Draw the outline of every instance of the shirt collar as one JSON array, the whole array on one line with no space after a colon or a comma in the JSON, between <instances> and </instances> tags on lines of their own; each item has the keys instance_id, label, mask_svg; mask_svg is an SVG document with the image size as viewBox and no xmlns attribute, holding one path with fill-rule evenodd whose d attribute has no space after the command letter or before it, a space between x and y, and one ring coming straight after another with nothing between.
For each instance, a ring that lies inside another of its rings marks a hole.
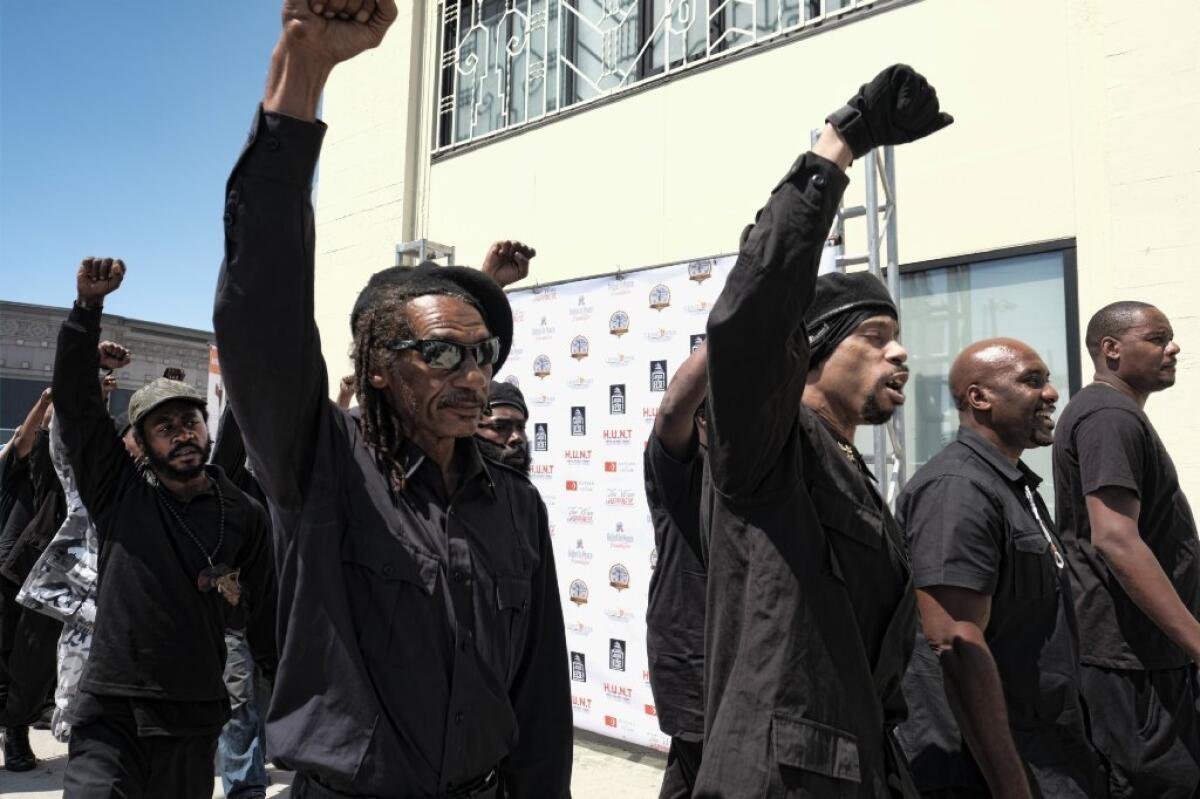
<instances>
[{"instance_id":1,"label":"shirt collar","mask_svg":"<svg viewBox=\"0 0 1200 799\"><path fill-rule=\"evenodd\" d=\"M1019 459L1015 466L992 444L975 431L965 426L960 426L957 433L956 440L967 447L1010 482L1020 484L1027 484L1036 490L1042 479Z\"/></svg>"},{"instance_id":2,"label":"shirt collar","mask_svg":"<svg viewBox=\"0 0 1200 799\"><path fill-rule=\"evenodd\" d=\"M481 454L473 436L457 439L455 445L456 456L460 458L464 468L459 482L462 486L481 478L494 499L495 495L495 480L485 460ZM415 468L412 477L418 479L429 479L427 469L438 470L437 465L421 448L409 439L405 439L398 452L398 461L404 471Z\"/></svg>"}]
</instances>

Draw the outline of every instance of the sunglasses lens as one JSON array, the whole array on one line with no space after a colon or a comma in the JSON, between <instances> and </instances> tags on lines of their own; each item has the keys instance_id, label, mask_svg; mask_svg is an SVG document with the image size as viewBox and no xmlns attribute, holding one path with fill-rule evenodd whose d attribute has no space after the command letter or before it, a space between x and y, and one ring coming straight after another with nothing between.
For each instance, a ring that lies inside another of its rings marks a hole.
<instances>
[{"instance_id":1,"label":"sunglasses lens","mask_svg":"<svg viewBox=\"0 0 1200 799\"><path fill-rule=\"evenodd\" d=\"M494 337L483 342L478 346L477 359L480 366L490 365L494 365L498 360L500 348L498 338Z\"/></svg>"},{"instance_id":2,"label":"sunglasses lens","mask_svg":"<svg viewBox=\"0 0 1200 799\"><path fill-rule=\"evenodd\" d=\"M463 358L462 348L450 342L434 341L425 342L422 355L426 363L433 368L443 370L449 370L457 368Z\"/></svg>"}]
</instances>

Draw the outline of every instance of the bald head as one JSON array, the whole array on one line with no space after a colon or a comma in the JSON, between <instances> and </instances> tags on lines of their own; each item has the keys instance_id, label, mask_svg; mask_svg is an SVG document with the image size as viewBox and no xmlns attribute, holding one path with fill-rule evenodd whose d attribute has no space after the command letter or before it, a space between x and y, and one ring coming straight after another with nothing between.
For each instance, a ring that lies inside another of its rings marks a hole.
<instances>
[{"instance_id":1,"label":"bald head","mask_svg":"<svg viewBox=\"0 0 1200 799\"><path fill-rule=\"evenodd\" d=\"M1035 350L1023 342L1009 338L994 338L976 342L968 346L957 356L949 371L949 387L957 409L963 411L967 409L969 388L973 385L990 383L999 372L1014 369L1017 364L1029 359L1041 361Z\"/></svg>"},{"instance_id":2,"label":"bald head","mask_svg":"<svg viewBox=\"0 0 1200 799\"><path fill-rule=\"evenodd\" d=\"M960 424L975 431L996 446L1015 463L1025 449L1049 445L1053 439L1053 415L1059 395L1049 380L1049 370L1037 352L1024 342L1007 338L995 338L974 343L962 351L952 365L949 376L951 392L960 414Z\"/></svg>"}]
</instances>

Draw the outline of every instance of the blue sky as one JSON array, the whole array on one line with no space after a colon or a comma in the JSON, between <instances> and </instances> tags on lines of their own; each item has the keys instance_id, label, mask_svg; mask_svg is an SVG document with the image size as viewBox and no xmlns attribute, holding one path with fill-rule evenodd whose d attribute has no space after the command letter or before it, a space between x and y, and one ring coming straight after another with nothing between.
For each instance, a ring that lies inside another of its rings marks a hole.
<instances>
[{"instance_id":1,"label":"blue sky","mask_svg":"<svg viewBox=\"0 0 1200 799\"><path fill-rule=\"evenodd\" d=\"M74 273L82 256L122 256L130 269L126 282L105 306L113 314L211 330L212 297L222 254L223 185L244 140L263 88L269 56L279 30L279 3L274 0L205 0L201 3L75 0L27 3L0 1L0 265L0 299L64 306L74 299Z\"/></svg>"}]
</instances>

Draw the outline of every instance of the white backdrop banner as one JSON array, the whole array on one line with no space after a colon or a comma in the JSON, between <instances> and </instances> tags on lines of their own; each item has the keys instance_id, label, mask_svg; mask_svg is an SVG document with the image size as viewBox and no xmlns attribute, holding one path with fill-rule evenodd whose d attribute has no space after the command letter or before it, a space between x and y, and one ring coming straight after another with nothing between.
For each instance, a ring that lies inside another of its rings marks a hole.
<instances>
[{"instance_id":1,"label":"white backdrop banner","mask_svg":"<svg viewBox=\"0 0 1200 799\"><path fill-rule=\"evenodd\" d=\"M533 478L547 506L565 618L575 726L664 751L670 740L659 731L647 666L645 621L649 580L657 555L644 490L642 456L665 387L680 364L704 338L707 317L735 260L731 255L510 293L516 333L511 354L499 377L520 386L528 406Z\"/></svg>"}]
</instances>

